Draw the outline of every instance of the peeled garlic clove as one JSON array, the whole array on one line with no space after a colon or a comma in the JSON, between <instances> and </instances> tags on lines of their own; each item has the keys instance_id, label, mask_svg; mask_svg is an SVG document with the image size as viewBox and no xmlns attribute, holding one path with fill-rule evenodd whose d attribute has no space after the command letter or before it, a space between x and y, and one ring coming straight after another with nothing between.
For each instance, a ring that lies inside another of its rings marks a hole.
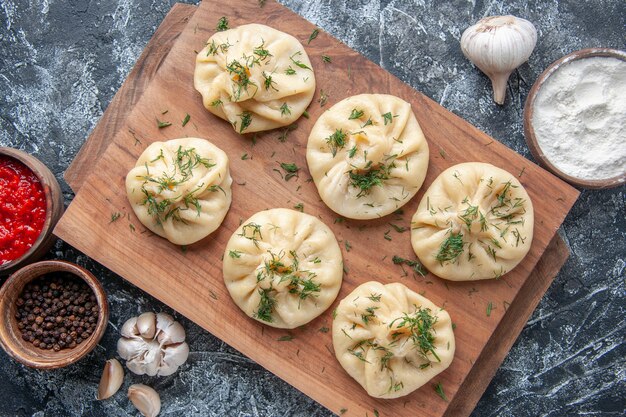
<instances>
[{"instance_id":1,"label":"peeled garlic clove","mask_svg":"<svg viewBox=\"0 0 626 417\"><path fill-rule=\"evenodd\" d=\"M123 324L123 325L120 331L120 332L122 336L128 338L135 337L140 333L137 329L137 317L133 317L129 319Z\"/></svg>"},{"instance_id":2,"label":"peeled garlic clove","mask_svg":"<svg viewBox=\"0 0 626 417\"><path fill-rule=\"evenodd\" d=\"M150 312L146 312L137 317L137 328L141 336L145 338L150 339L154 338L156 331L156 317L154 313Z\"/></svg>"},{"instance_id":3,"label":"peeled garlic clove","mask_svg":"<svg viewBox=\"0 0 626 417\"><path fill-rule=\"evenodd\" d=\"M528 60L536 44L537 38L537 32L532 23L524 19L509 15L507 16L494 16L486 17L465 30L461 38L461 48L464 55L491 79L494 92L494 101L500 105L504 104L506 93L507 82L510 75L515 69Z\"/></svg>"},{"instance_id":4,"label":"peeled garlic clove","mask_svg":"<svg viewBox=\"0 0 626 417\"><path fill-rule=\"evenodd\" d=\"M102 376L99 384L96 398L99 400L103 400L109 398L117 392L123 383L124 373L122 366L116 359L111 359L106 362Z\"/></svg>"},{"instance_id":5,"label":"peeled garlic clove","mask_svg":"<svg viewBox=\"0 0 626 417\"><path fill-rule=\"evenodd\" d=\"M132 384L128 390L128 398L144 417L155 417L159 414L161 407L161 403L159 395L154 389L143 384Z\"/></svg>"}]
</instances>

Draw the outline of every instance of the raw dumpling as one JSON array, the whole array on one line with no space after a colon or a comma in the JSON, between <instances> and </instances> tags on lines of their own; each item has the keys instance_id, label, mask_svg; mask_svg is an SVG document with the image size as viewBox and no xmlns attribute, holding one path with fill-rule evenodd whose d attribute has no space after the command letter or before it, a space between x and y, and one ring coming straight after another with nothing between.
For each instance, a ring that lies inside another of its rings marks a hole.
<instances>
[{"instance_id":1,"label":"raw dumpling","mask_svg":"<svg viewBox=\"0 0 626 417\"><path fill-rule=\"evenodd\" d=\"M303 47L297 39L288 34L260 24L246 24L233 29L215 33L208 41L205 48L197 54L194 82L195 88L201 93L204 106L215 115L230 122L238 133L247 133L267 130L291 124L300 117L310 103L315 91L315 79L311 63Z\"/></svg>"},{"instance_id":2,"label":"raw dumpling","mask_svg":"<svg viewBox=\"0 0 626 417\"><path fill-rule=\"evenodd\" d=\"M447 312L400 283L382 284L371 280L361 285L341 301L337 308L332 330L333 343L336 357L348 374L361 384L370 396L380 398L395 398L407 395L420 387L449 366L453 359L455 351L455 340L450 317Z\"/></svg>"},{"instance_id":3,"label":"raw dumpling","mask_svg":"<svg viewBox=\"0 0 626 417\"><path fill-rule=\"evenodd\" d=\"M534 215L532 203L524 188L514 176L506 171L486 163L471 162L456 165L447 169L435 179L423 197L412 220L411 240L415 253L426 268L439 277L457 281L499 278L517 265L529 251L533 237Z\"/></svg>"},{"instance_id":4,"label":"raw dumpling","mask_svg":"<svg viewBox=\"0 0 626 417\"><path fill-rule=\"evenodd\" d=\"M178 245L187 245L202 239L217 229L222 222L231 204L231 185L232 181L229 170L229 161L227 155L220 149L206 140L197 138L184 138L152 143L140 156L135 166L126 176L126 189L128 198L134 211L141 223L157 235L161 236Z\"/></svg>"},{"instance_id":5,"label":"raw dumpling","mask_svg":"<svg viewBox=\"0 0 626 417\"><path fill-rule=\"evenodd\" d=\"M308 139L307 154L308 167L322 200L335 212L346 217L356 219L372 219L389 214L405 204L415 195L423 183L428 166L429 156L428 145L409 103L395 96L378 94L363 94L344 99L322 114L315 124Z\"/></svg>"},{"instance_id":6,"label":"raw dumpling","mask_svg":"<svg viewBox=\"0 0 626 417\"><path fill-rule=\"evenodd\" d=\"M334 301L342 284L343 267L340 249L332 231L316 217L289 209L278 208L255 213L237 229L228 242L223 259L223 273L226 286L235 303L249 316L271 326L281 328L294 328L309 322L326 310Z\"/></svg>"}]
</instances>

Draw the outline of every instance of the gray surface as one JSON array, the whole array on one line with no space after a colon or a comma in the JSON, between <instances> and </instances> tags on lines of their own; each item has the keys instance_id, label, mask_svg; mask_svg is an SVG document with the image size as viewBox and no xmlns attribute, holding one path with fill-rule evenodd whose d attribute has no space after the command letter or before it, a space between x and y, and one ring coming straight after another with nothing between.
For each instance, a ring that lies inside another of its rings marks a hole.
<instances>
[{"instance_id":1,"label":"gray surface","mask_svg":"<svg viewBox=\"0 0 626 417\"><path fill-rule=\"evenodd\" d=\"M547 65L563 55L581 48L602 46L625 49L626 4L622 0L514 1L509 2L409 0L401 1L375 0L325 1L283 0L283 3L433 99L523 155L530 158L522 130L523 105L530 86ZM474 416L575 415L623 415L626 371L625 316L626 203L624 186L609 191L584 191L560 230L573 254L541 302L475 410ZM62 179L63 173L98 120L172 2L140 0L100 1L0 0L0 144L28 151L47 163L62 184L67 203L74 196ZM160 391L163 404L162 415L303 416L327 416L327 410L183 318L191 349L190 361L175 375L162 378L127 376L123 391L130 383L145 382ZM87 267L101 279L109 295L112 316L105 337L93 353L79 363L62 370L45 372L26 369L0 352L0 416L138 415L122 392L104 403L93 400L103 361L116 355L117 328L131 315L144 311L169 309L60 241L48 257L70 260ZM528 62L512 78L505 108L492 103L490 81L462 56L458 41L463 30L482 16L511 13L531 20L539 30L538 46Z\"/></svg>"}]
</instances>

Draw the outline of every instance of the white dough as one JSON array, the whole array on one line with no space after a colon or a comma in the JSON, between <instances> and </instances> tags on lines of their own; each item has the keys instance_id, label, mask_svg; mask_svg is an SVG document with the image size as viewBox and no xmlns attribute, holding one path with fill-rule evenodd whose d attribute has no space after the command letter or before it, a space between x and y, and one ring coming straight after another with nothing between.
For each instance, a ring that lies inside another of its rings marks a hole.
<instances>
[{"instance_id":1,"label":"white dough","mask_svg":"<svg viewBox=\"0 0 626 417\"><path fill-rule=\"evenodd\" d=\"M361 384L370 396L380 398L395 398L407 395L422 386L450 365L455 354L455 340L450 317L447 312L400 283L382 284L371 280L359 286L341 301L337 309L332 328L333 345L336 357L348 374ZM429 340L430 348L423 349L419 339ZM417 328L430 329L422 334Z\"/></svg>"},{"instance_id":2,"label":"white dough","mask_svg":"<svg viewBox=\"0 0 626 417\"><path fill-rule=\"evenodd\" d=\"M199 241L217 229L222 222L231 204L231 185L232 181L229 170L229 161L227 155L220 149L205 139L195 138L184 138L160 142L155 142L146 148L126 177L126 190L128 198L134 211L141 223L157 235L164 237L175 244L186 245Z\"/></svg>"},{"instance_id":3,"label":"white dough","mask_svg":"<svg viewBox=\"0 0 626 417\"><path fill-rule=\"evenodd\" d=\"M504 170L485 163L471 162L456 165L447 169L436 178L424 195L412 220L411 241L415 252L421 262L429 271L442 278L458 281L498 278L513 269L528 253L533 239L534 215L532 203L527 193L516 177Z\"/></svg>"},{"instance_id":4,"label":"white dough","mask_svg":"<svg viewBox=\"0 0 626 417\"><path fill-rule=\"evenodd\" d=\"M233 29L215 33L207 42L206 46L197 55L194 77L195 88L201 93L204 106L215 115L230 122L238 133L247 133L267 130L291 124L300 117L312 100L316 85L311 63L302 45L295 37L267 26L258 24L246 24Z\"/></svg>"},{"instance_id":5,"label":"white dough","mask_svg":"<svg viewBox=\"0 0 626 417\"><path fill-rule=\"evenodd\" d=\"M362 94L344 99L322 114L315 124L308 139L307 160L309 170L321 197L328 207L340 215L355 219L371 219L387 215L406 204L417 192L423 183L428 166L429 156L428 145L409 103L395 96L379 94ZM368 181L371 186L361 186Z\"/></svg>"},{"instance_id":6,"label":"white dough","mask_svg":"<svg viewBox=\"0 0 626 417\"><path fill-rule=\"evenodd\" d=\"M259 212L243 222L227 243L223 259L223 273L226 286L235 303L249 316L270 326L281 328L294 328L307 323L322 313L333 303L341 287L343 272L341 251L332 231L316 217L289 209L277 208Z\"/></svg>"}]
</instances>

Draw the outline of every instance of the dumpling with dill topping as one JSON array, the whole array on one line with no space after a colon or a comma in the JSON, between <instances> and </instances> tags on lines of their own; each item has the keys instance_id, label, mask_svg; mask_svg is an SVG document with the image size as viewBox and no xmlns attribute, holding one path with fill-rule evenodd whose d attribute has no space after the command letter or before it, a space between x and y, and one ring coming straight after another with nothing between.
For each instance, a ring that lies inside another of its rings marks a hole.
<instances>
[{"instance_id":1,"label":"dumpling with dill topping","mask_svg":"<svg viewBox=\"0 0 626 417\"><path fill-rule=\"evenodd\" d=\"M230 30L218 32L211 36L204 47L197 55L194 77L195 88L202 96L204 106L213 114L230 122L236 131L242 134L267 130L291 124L302 115L313 98L316 84L311 63L302 45L295 37L267 26L258 24L246 24Z\"/></svg>"},{"instance_id":2,"label":"dumpling with dill topping","mask_svg":"<svg viewBox=\"0 0 626 417\"><path fill-rule=\"evenodd\" d=\"M420 261L429 271L442 278L458 281L498 278L510 271L527 255L533 239L534 212L531 200L524 188L515 176L504 170L487 163L470 162L456 165L447 169L436 178L424 195L412 219L411 238L413 248Z\"/></svg>"},{"instance_id":3,"label":"dumpling with dill topping","mask_svg":"<svg viewBox=\"0 0 626 417\"><path fill-rule=\"evenodd\" d=\"M167 239L174 244L187 245L199 241L217 229L222 222L231 204L231 180L228 157L223 151L205 139L195 138L183 138L160 142L154 142L146 148L126 177L126 191L133 210L142 224L154 233Z\"/></svg>"},{"instance_id":4,"label":"dumpling with dill topping","mask_svg":"<svg viewBox=\"0 0 626 417\"><path fill-rule=\"evenodd\" d=\"M341 252L333 232L316 217L290 209L276 208L256 213L242 223L227 243L223 259L223 272L225 284L235 304L249 316L269 326L291 329L306 324L324 312L335 300L342 283L343 269Z\"/></svg>"},{"instance_id":5,"label":"dumpling with dill topping","mask_svg":"<svg viewBox=\"0 0 626 417\"><path fill-rule=\"evenodd\" d=\"M340 302L332 326L332 337L335 354L342 367L373 397L390 399L407 395L422 386L435 376L449 367L455 354L455 340L450 317L446 311L438 307L429 300L399 283L383 284L371 281L360 285Z\"/></svg>"},{"instance_id":6,"label":"dumpling with dill topping","mask_svg":"<svg viewBox=\"0 0 626 417\"><path fill-rule=\"evenodd\" d=\"M429 161L429 147L409 103L395 96L379 94L361 94L344 99L322 114L316 122L309 136L306 155L309 169L321 198L327 206L340 215L354 219L371 219L387 215L406 204L419 190L425 178Z\"/></svg>"}]
</instances>

